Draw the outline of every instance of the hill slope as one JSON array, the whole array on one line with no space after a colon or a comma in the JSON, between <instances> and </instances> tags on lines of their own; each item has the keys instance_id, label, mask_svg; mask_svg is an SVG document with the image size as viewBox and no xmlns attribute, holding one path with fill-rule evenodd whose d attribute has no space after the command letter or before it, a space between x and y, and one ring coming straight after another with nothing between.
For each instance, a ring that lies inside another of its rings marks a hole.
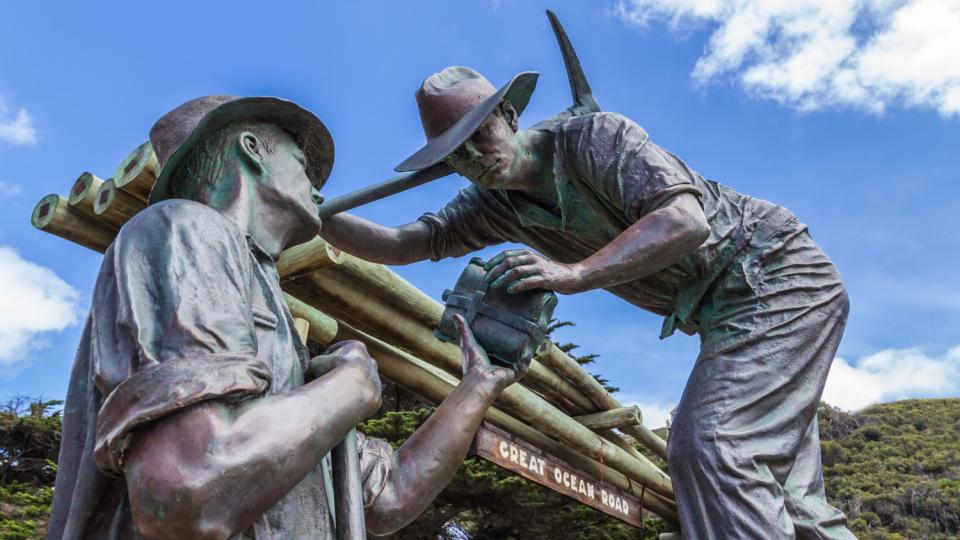
<instances>
[{"instance_id":1,"label":"hill slope","mask_svg":"<svg viewBox=\"0 0 960 540\"><path fill-rule=\"evenodd\" d=\"M862 540L883 539L944 539L960 537L960 399L928 399L879 404L853 415L825 406L821 407L820 416L825 487L831 502L846 512L853 530Z\"/></svg>"},{"instance_id":2,"label":"hill slope","mask_svg":"<svg viewBox=\"0 0 960 540\"><path fill-rule=\"evenodd\" d=\"M832 503L847 512L852 530L863 540L902 539L942 540L960 537L960 399L909 400L876 405L854 415L824 405L819 409L826 490ZM563 537L633 538L636 532L608 517L486 463L470 459L435 505L398 538L416 537L426 531L437 531L449 520L470 516L493 530L476 531L479 537L510 537L509 531L550 535L549 531L564 531ZM18 403L0 408L0 540L42 537L50 502L60 416L53 408L57 402ZM427 410L401 412L368 423L366 427L378 435L401 440L426 418ZM647 536L654 537L658 524L653 520ZM550 508L549 512L537 512L537 508Z\"/></svg>"}]
</instances>

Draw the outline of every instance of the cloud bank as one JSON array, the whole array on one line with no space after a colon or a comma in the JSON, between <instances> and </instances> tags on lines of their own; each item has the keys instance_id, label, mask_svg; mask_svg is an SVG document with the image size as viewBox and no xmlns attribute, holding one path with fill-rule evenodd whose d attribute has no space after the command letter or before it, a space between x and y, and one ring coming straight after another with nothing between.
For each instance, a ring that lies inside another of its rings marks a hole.
<instances>
[{"instance_id":1,"label":"cloud bank","mask_svg":"<svg viewBox=\"0 0 960 540\"><path fill-rule=\"evenodd\" d=\"M623 406L631 406L636 405L640 408L644 425L653 429L657 429L668 425L671 418L671 412L676 406L676 404L666 404L642 399L635 394L627 393L620 393L617 397Z\"/></svg>"},{"instance_id":2,"label":"cloud bank","mask_svg":"<svg viewBox=\"0 0 960 540\"><path fill-rule=\"evenodd\" d=\"M833 362L822 399L831 405L850 411L858 411L870 405L910 398L960 397L960 346L956 346L942 355L929 355L920 348L889 349L865 356L852 363L838 356ZM672 411L678 404L653 401L634 393L627 392L617 395L623 405L638 405L642 411L644 424L652 428L658 428L666 425Z\"/></svg>"},{"instance_id":3,"label":"cloud bank","mask_svg":"<svg viewBox=\"0 0 960 540\"><path fill-rule=\"evenodd\" d=\"M885 402L914 397L955 397L960 395L960 345L941 356L928 355L918 348L884 350L862 358L854 365L839 357L833 362L824 393L823 400L832 405L848 410L858 410L874 403Z\"/></svg>"},{"instance_id":4,"label":"cloud bank","mask_svg":"<svg viewBox=\"0 0 960 540\"><path fill-rule=\"evenodd\" d=\"M831 106L846 106L878 113L895 104L935 109L944 117L960 117L960 0L617 0L611 9L614 16L637 28L645 28L655 22L664 22L680 34L704 28L709 32L709 40L691 75L698 84L707 84L723 77L731 78L748 92L807 112Z\"/></svg>"},{"instance_id":5,"label":"cloud bank","mask_svg":"<svg viewBox=\"0 0 960 540\"><path fill-rule=\"evenodd\" d=\"M9 246L0 246L0 367L7 368L23 363L30 355L46 346L45 334L62 330L79 321L80 312L78 301L79 293L55 274L52 270L22 258Z\"/></svg>"},{"instance_id":6,"label":"cloud bank","mask_svg":"<svg viewBox=\"0 0 960 540\"><path fill-rule=\"evenodd\" d=\"M20 146L25 145L35 145L37 142L37 134L32 118L25 108L20 108L14 115L1 96L0 98L0 141L4 141L11 144Z\"/></svg>"}]
</instances>

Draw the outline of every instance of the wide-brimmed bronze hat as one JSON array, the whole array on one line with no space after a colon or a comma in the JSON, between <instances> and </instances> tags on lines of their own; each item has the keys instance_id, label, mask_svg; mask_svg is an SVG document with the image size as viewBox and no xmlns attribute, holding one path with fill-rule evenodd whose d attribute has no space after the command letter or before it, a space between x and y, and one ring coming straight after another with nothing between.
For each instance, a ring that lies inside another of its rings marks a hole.
<instances>
[{"instance_id":1,"label":"wide-brimmed bronze hat","mask_svg":"<svg viewBox=\"0 0 960 540\"><path fill-rule=\"evenodd\" d=\"M474 133L502 101L509 102L519 114L525 109L535 88L539 72L522 72L516 75L506 84L498 90L483 76L471 68L457 66L447 68L426 78L416 93L416 98L424 130L428 140L427 144L395 168L399 172L420 170L440 162L456 150Z\"/></svg>"},{"instance_id":2,"label":"wide-brimmed bronze hat","mask_svg":"<svg viewBox=\"0 0 960 540\"><path fill-rule=\"evenodd\" d=\"M149 201L152 204L172 197L170 181L183 160L198 143L223 128L241 122L274 124L293 135L306 157L308 178L319 189L330 175L334 157L334 144L327 128L314 114L291 101L273 97L241 97L229 95L213 95L193 99L168 112L155 123L150 132L150 137L161 171L150 194Z\"/></svg>"}]
</instances>

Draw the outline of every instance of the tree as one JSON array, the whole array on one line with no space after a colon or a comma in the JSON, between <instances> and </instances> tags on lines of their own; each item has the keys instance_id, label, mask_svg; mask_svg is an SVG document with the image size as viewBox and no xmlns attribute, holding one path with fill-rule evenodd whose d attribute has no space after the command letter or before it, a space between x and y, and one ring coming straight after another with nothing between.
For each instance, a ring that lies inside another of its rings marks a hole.
<instances>
[{"instance_id":1,"label":"tree","mask_svg":"<svg viewBox=\"0 0 960 540\"><path fill-rule=\"evenodd\" d=\"M22 397L16 397L0 408L0 539L13 540L43 537L52 503L52 487L55 479L61 432L61 414L57 408L63 402Z\"/></svg>"}]
</instances>

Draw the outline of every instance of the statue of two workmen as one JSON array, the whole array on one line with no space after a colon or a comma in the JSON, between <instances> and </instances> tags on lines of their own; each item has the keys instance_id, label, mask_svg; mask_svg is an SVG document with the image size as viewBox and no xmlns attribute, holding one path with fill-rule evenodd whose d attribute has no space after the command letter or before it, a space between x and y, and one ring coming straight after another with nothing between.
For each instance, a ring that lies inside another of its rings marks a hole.
<instances>
[{"instance_id":1,"label":"statue of two workmen","mask_svg":"<svg viewBox=\"0 0 960 540\"><path fill-rule=\"evenodd\" d=\"M338 247L372 261L396 265L460 255L510 240L536 249L503 252L488 263L490 285L514 291L543 288L569 294L603 287L636 306L664 316L662 338L680 330L701 335L701 351L679 405L669 439L669 462L684 538L852 538L842 513L826 504L815 411L848 314L848 297L833 265L790 211L707 180L657 144L633 121L615 113L564 114L521 131L518 120L533 91L536 73L522 73L498 90L474 70L454 66L427 78L416 95L428 144L398 168L415 171L445 161L472 184L439 211L398 227L385 227L345 214L319 223L316 198L333 162L332 141L320 120L284 99L215 96L192 100L164 116L150 132L162 169L148 207L124 226L106 254L73 373L64 414L64 437L49 536L56 538L324 538L331 534L330 491L322 457L353 427L378 408L381 392L375 364L359 342L342 343L311 359L299 343L280 291L275 262L282 249L321 234ZM366 523L371 534L393 532L417 516L453 476L491 400L525 371L492 367L460 319L464 379L427 422L395 453L385 442L365 438L360 444Z\"/></svg>"},{"instance_id":2,"label":"statue of two workmen","mask_svg":"<svg viewBox=\"0 0 960 540\"><path fill-rule=\"evenodd\" d=\"M284 248L312 239L321 227L316 201L333 163L333 144L325 126L313 114L286 100L213 96L190 100L161 118L150 132L162 171L150 196L150 206L126 223L105 254L70 383L64 411L62 445L48 539L210 538L301 539L332 538L334 518L330 469L324 456L353 428L380 407L381 387L376 365L361 342L342 342L311 359L299 339L281 291L275 262ZM486 409L504 388L525 374L524 364L511 369L492 366L461 317L457 320L464 377L434 413L396 452L384 440L359 440L364 512L369 533L385 535L402 527L422 513L460 467Z\"/></svg>"}]
</instances>

